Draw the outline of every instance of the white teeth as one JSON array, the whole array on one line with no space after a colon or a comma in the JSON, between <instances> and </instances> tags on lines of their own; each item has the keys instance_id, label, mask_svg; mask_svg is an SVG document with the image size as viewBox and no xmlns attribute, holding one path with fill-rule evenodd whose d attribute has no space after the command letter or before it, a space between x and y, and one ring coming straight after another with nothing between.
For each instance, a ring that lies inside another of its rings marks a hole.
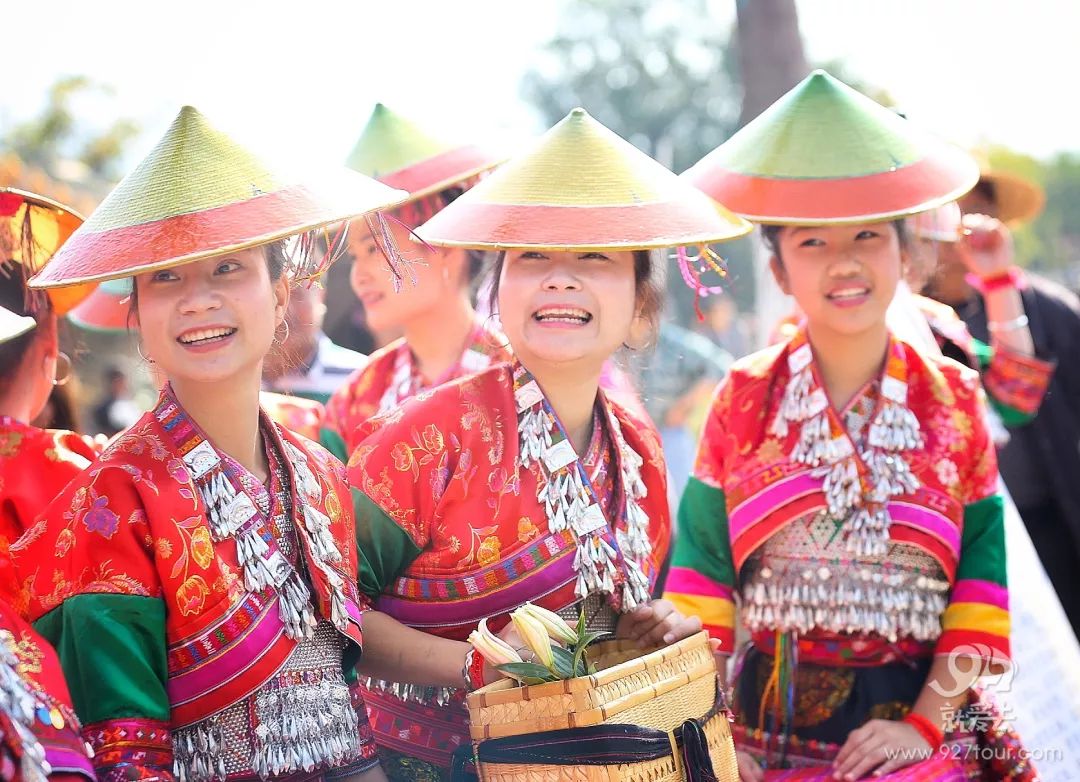
<instances>
[{"instance_id":1,"label":"white teeth","mask_svg":"<svg viewBox=\"0 0 1080 782\"><path fill-rule=\"evenodd\" d=\"M850 288L831 292L828 298L851 298L867 294L869 291L865 288Z\"/></svg>"},{"instance_id":2,"label":"white teeth","mask_svg":"<svg viewBox=\"0 0 1080 782\"><path fill-rule=\"evenodd\" d=\"M219 328L215 329L206 329L189 332L180 337L179 341L184 344L191 344L230 336L236 330L231 328Z\"/></svg>"},{"instance_id":3,"label":"white teeth","mask_svg":"<svg viewBox=\"0 0 1080 782\"><path fill-rule=\"evenodd\" d=\"M538 320L549 321L569 322L574 323L587 322L591 317L587 311L579 309L563 308L547 308L536 313L534 317Z\"/></svg>"}]
</instances>

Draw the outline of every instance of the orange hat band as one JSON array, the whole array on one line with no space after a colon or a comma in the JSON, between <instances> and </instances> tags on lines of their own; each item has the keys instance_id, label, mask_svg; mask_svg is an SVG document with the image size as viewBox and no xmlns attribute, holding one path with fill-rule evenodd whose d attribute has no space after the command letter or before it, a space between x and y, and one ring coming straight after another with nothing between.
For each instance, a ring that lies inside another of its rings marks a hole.
<instances>
[{"instance_id":1,"label":"orange hat band","mask_svg":"<svg viewBox=\"0 0 1080 782\"><path fill-rule=\"evenodd\" d=\"M64 269L64 278L54 278L55 264L47 265L34 279L41 288L60 282L68 283L88 278L113 279L130 276L154 268L172 266L200 257L206 257L233 249L253 246L302 231L326 217L326 205L304 186L294 186L244 201L166 219L93 233L84 230L73 235L63 247L65 255L81 259L78 268L71 265ZM273 230L261 230L260 226L274 226Z\"/></svg>"},{"instance_id":2,"label":"orange hat band","mask_svg":"<svg viewBox=\"0 0 1080 782\"><path fill-rule=\"evenodd\" d=\"M413 198L417 196L440 191L492 167L492 159L491 155L474 146L466 146L444 152L404 168L378 177L379 181L393 188L404 190Z\"/></svg>"},{"instance_id":3,"label":"orange hat band","mask_svg":"<svg viewBox=\"0 0 1080 782\"><path fill-rule=\"evenodd\" d=\"M740 215L754 222L781 224L806 224L844 222L857 223L911 215L913 203L925 208L954 200L968 190L971 184L966 173L971 164L957 156L947 164L941 160L925 159L893 171L846 179L793 179L769 178L740 174L718 168L703 172L689 172L687 178L706 193L724 193L726 203L735 204ZM965 183L956 192L942 195L940 186L943 179Z\"/></svg>"},{"instance_id":4,"label":"orange hat band","mask_svg":"<svg viewBox=\"0 0 1080 782\"><path fill-rule=\"evenodd\" d=\"M704 199L700 202L667 201L634 205L591 206L514 205L455 202L454 236L483 237L483 242L458 241L421 228L418 233L424 239L440 245L491 248L530 247L556 249L643 249L701 244L716 241L715 232L702 232L702 226L710 227L718 220L711 203ZM656 229L663 225L662 235Z\"/></svg>"}]
</instances>

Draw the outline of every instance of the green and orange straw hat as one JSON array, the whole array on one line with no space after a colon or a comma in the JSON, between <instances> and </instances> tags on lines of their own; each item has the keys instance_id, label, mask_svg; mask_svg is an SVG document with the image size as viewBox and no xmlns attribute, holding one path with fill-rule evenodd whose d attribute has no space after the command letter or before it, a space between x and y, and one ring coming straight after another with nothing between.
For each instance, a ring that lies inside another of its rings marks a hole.
<instances>
[{"instance_id":1,"label":"green and orange straw hat","mask_svg":"<svg viewBox=\"0 0 1080 782\"><path fill-rule=\"evenodd\" d=\"M255 246L320 229L400 204L408 194L346 169L291 175L260 160L225 134L217 130L195 109L186 105L148 156L114 188L105 200L29 283L31 287L50 288L118 279ZM318 271L316 262L304 258L292 272L299 278Z\"/></svg>"},{"instance_id":2,"label":"green and orange straw hat","mask_svg":"<svg viewBox=\"0 0 1080 782\"><path fill-rule=\"evenodd\" d=\"M699 272L709 267L722 273L719 258L706 246L740 237L751 231L751 225L694 188L589 115L584 109L576 108L538 139L531 149L508 161L417 229L417 234L429 244L482 250L537 249L577 251L679 249L679 263L685 281L701 295L719 291L701 284ZM684 253L687 247L701 248L697 257L692 259Z\"/></svg>"},{"instance_id":3,"label":"green and orange straw hat","mask_svg":"<svg viewBox=\"0 0 1080 782\"><path fill-rule=\"evenodd\" d=\"M0 273L4 273L2 267L9 263L16 265L23 279L27 280L46 266L53 258L58 250L83 222L84 218L73 209L42 195L10 187L0 187ZM62 290L50 291L48 297L55 313L62 316L94 290L94 285L90 284ZM35 303L31 300L31 310Z\"/></svg>"},{"instance_id":4,"label":"green and orange straw hat","mask_svg":"<svg viewBox=\"0 0 1080 782\"><path fill-rule=\"evenodd\" d=\"M437 138L412 120L381 104L377 102L360 136L346 160L347 166L390 187L406 191L409 195L404 203L411 203L456 186L465 187L483 173L502 163L506 156L474 144L457 144Z\"/></svg>"},{"instance_id":5,"label":"green and orange straw hat","mask_svg":"<svg viewBox=\"0 0 1080 782\"><path fill-rule=\"evenodd\" d=\"M899 219L955 201L974 186L980 175L974 159L964 151L941 140L826 73L818 69L734 135L683 174L683 178L745 218L758 223L792 225L849 224Z\"/></svg>"}]
</instances>

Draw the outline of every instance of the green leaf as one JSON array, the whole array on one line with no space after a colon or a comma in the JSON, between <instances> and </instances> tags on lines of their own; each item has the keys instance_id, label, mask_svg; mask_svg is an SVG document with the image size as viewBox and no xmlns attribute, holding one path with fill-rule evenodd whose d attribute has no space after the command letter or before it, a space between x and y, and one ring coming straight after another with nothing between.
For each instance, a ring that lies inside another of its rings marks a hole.
<instances>
[{"instance_id":1,"label":"green leaf","mask_svg":"<svg viewBox=\"0 0 1080 782\"><path fill-rule=\"evenodd\" d=\"M577 669L575 655L563 648L552 645L554 668L561 678L565 679L574 677Z\"/></svg>"},{"instance_id":2,"label":"green leaf","mask_svg":"<svg viewBox=\"0 0 1080 782\"><path fill-rule=\"evenodd\" d=\"M573 666L577 676L587 675L586 662L584 657L585 653L585 644L580 644L575 647L573 658Z\"/></svg>"},{"instance_id":3,"label":"green leaf","mask_svg":"<svg viewBox=\"0 0 1080 782\"><path fill-rule=\"evenodd\" d=\"M588 646L601 637L611 635L611 633L606 631L596 631L588 634L581 637L580 644L583 648Z\"/></svg>"},{"instance_id":4,"label":"green leaf","mask_svg":"<svg viewBox=\"0 0 1080 782\"><path fill-rule=\"evenodd\" d=\"M525 662L516 663L516 662L497 666L498 670L516 679L534 679L543 682L557 681L559 678L546 667L537 663Z\"/></svg>"},{"instance_id":5,"label":"green leaf","mask_svg":"<svg viewBox=\"0 0 1080 782\"><path fill-rule=\"evenodd\" d=\"M579 616L576 630L578 638L581 639L585 635L587 626L586 625L586 620L584 603L583 601L579 612Z\"/></svg>"}]
</instances>

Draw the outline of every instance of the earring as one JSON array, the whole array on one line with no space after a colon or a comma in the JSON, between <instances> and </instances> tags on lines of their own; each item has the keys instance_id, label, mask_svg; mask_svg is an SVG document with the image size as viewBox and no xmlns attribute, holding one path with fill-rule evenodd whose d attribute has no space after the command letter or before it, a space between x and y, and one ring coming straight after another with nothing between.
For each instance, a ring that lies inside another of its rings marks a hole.
<instances>
[{"instance_id":1,"label":"earring","mask_svg":"<svg viewBox=\"0 0 1080 782\"><path fill-rule=\"evenodd\" d=\"M154 363L153 359L149 357L143 352L141 340L136 340L136 348L137 352L144 362L150 364Z\"/></svg>"},{"instance_id":2,"label":"earring","mask_svg":"<svg viewBox=\"0 0 1080 782\"><path fill-rule=\"evenodd\" d=\"M61 351L57 353L57 361L52 382L52 386L64 386L71 378L72 374L72 362L69 356L65 353ZM58 371L62 361L64 368L62 375Z\"/></svg>"},{"instance_id":3,"label":"earring","mask_svg":"<svg viewBox=\"0 0 1080 782\"><path fill-rule=\"evenodd\" d=\"M284 327L284 336L279 339L279 343L284 344L290 336L290 327L287 319L283 319L282 324ZM275 339L277 336L275 328Z\"/></svg>"}]
</instances>

